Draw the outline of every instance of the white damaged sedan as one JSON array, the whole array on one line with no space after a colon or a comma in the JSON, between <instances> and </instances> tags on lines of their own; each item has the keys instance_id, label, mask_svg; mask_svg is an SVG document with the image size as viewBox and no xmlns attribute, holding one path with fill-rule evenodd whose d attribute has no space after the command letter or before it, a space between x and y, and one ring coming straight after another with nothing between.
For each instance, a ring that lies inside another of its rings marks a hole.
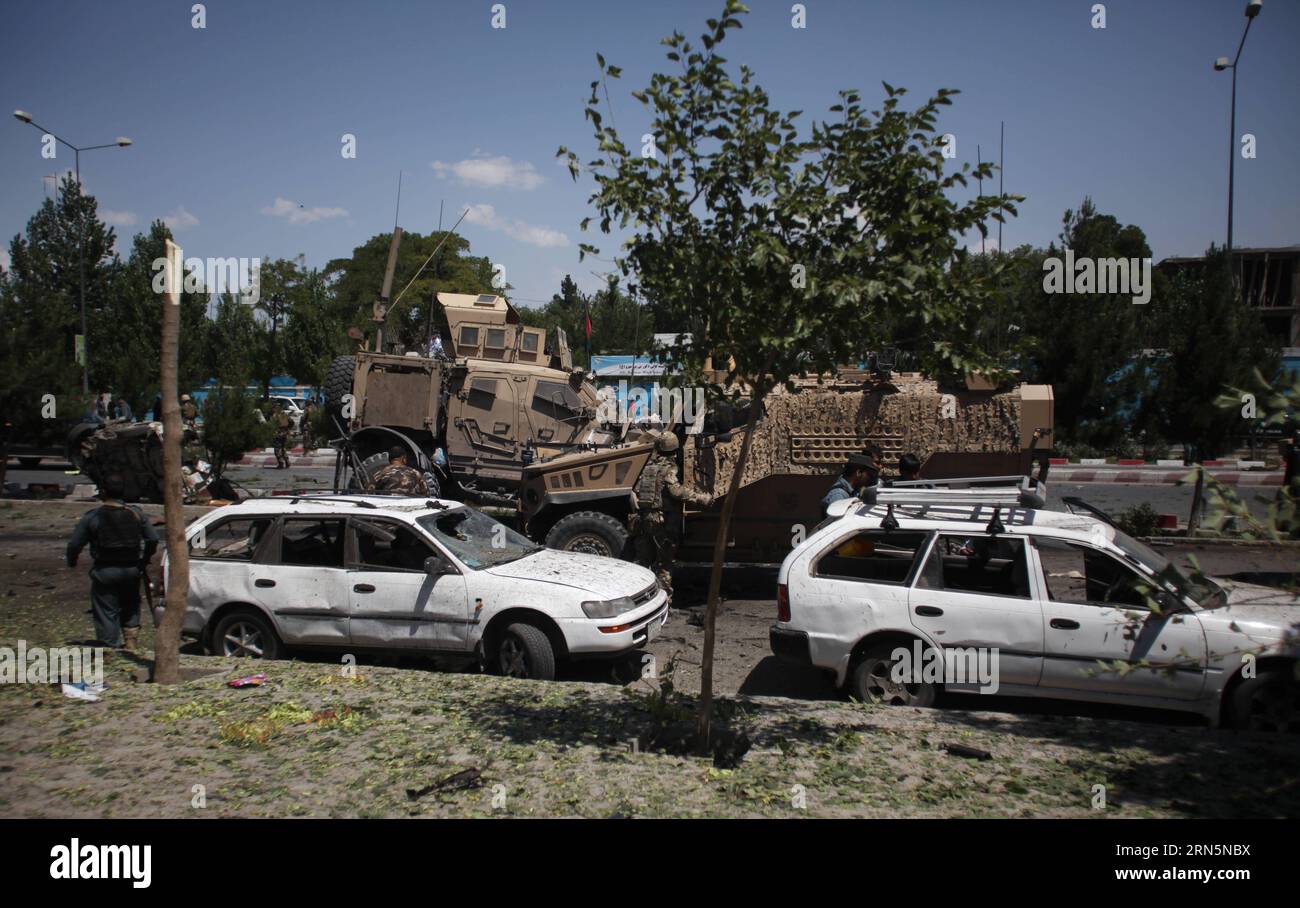
<instances>
[{"instance_id":1,"label":"white damaged sedan","mask_svg":"<svg viewBox=\"0 0 1300 908\"><path fill-rule=\"evenodd\" d=\"M361 494L252 499L214 511L186 528L190 554L190 581L183 633L219 655L276 658L288 647L477 657L481 664L510 676L552 680L560 660L622 656L647 644L667 620L667 596L648 569L619 560L543 548L481 512L454 501Z\"/></svg>"}]
</instances>

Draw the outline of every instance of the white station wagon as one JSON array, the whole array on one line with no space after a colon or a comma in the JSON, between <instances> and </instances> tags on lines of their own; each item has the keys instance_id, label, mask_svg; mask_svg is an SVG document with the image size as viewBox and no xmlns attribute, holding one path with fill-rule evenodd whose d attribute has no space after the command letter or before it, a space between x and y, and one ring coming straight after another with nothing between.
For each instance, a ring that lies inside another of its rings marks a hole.
<instances>
[{"instance_id":1,"label":"white station wagon","mask_svg":"<svg viewBox=\"0 0 1300 908\"><path fill-rule=\"evenodd\" d=\"M668 617L666 595L648 569L616 559L544 549L481 512L454 501L366 494L252 499L219 509L188 526L190 584L183 633L219 655L276 658L288 647L477 656L482 664L512 676L551 680L559 660L617 656L646 645Z\"/></svg>"},{"instance_id":2,"label":"white station wagon","mask_svg":"<svg viewBox=\"0 0 1300 908\"><path fill-rule=\"evenodd\" d=\"M1195 584L1155 551L1096 518L1050 510L961 503L954 494L885 489L875 505L849 499L832 505L829 518L785 559L779 574L778 621L770 630L770 647L778 657L829 671L855 698L929 707L940 689L1103 702L1200 713L1215 725L1285 730L1299 723L1293 635L1300 618L1296 597L1270 588L1222 580ZM1144 588L1160 605L1151 610Z\"/></svg>"}]
</instances>

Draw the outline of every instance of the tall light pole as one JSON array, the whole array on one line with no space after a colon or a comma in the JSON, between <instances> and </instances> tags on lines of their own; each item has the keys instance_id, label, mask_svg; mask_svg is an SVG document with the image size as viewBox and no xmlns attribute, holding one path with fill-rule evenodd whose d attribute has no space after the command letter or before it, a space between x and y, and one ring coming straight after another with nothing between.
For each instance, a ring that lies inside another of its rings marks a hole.
<instances>
[{"instance_id":1,"label":"tall light pole","mask_svg":"<svg viewBox=\"0 0 1300 908\"><path fill-rule=\"evenodd\" d=\"M78 216L79 293L82 345L83 393L89 393L88 368L89 357L88 350L88 336L85 297L84 272L84 217ZM44 134L48 134L74 151L74 174L80 195L82 190L79 174L79 156L80 152L115 147L126 147L132 144L132 139L120 136L112 143L80 147L74 145L58 135L35 123L31 114L22 110L15 110L13 114L15 118L36 128Z\"/></svg>"},{"instance_id":2,"label":"tall light pole","mask_svg":"<svg viewBox=\"0 0 1300 908\"><path fill-rule=\"evenodd\" d=\"M1233 246L1233 230L1235 159L1237 154L1237 143L1235 121L1237 69L1242 50L1251 25L1262 9L1262 0L1250 0L1245 10L1247 21L1235 56L1231 62L1225 57L1218 58L1214 64L1215 71L1232 70L1232 85L1230 127L1229 184L1228 190L1227 250L1230 269Z\"/></svg>"}]
</instances>

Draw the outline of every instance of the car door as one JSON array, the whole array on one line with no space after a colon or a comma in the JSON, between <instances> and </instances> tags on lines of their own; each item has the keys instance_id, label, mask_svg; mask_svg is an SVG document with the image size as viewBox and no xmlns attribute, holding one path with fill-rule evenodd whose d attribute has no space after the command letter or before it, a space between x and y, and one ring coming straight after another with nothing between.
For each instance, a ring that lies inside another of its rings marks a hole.
<instances>
[{"instance_id":1,"label":"car door","mask_svg":"<svg viewBox=\"0 0 1300 908\"><path fill-rule=\"evenodd\" d=\"M1205 683L1206 641L1199 619L1191 611L1158 614L1149 609L1136 585L1146 582L1134 568L1104 549L1089 544L1039 536L1034 542L1036 569L1048 594L1044 607L1046 626L1044 672L1040 687L1108 694L1193 699L1199 696ZM1150 663L1154 668L1138 668L1125 672L1098 666L1098 662Z\"/></svg>"},{"instance_id":2,"label":"car door","mask_svg":"<svg viewBox=\"0 0 1300 908\"><path fill-rule=\"evenodd\" d=\"M242 515L237 517L221 519L201 527L188 536L189 562L188 608L197 611L205 622L220 605L233 601L260 601L262 588L254 586L250 573L254 560L273 543L276 518L270 515Z\"/></svg>"},{"instance_id":3,"label":"car door","mask_svg":"<svg viewBox=\"0 0 1300 908\"><path fill-rule=\"evenodd\" d=\"M1037 686L1043 665L1043 609L1031 586L1024 538L1007 534L992 536L974 530L970 533L938 533L912 587L909 602L912 623L944 647L945 662L966 667L989 665L998 688L1004 685ZM977 684L948 684L955 690L976 689Z\"/></svg>"},{"instance_id":4,"label":"car door","mask_svg":"<svg viewBox=\"0 0 1300 908\"><path fill-rule=\"evenodd\" d=\"M351 519L351 542L348 577L351 610L350 623L352 644L366 647L463 651L468 650L468 628L471 617L465 578L453 560L411 526L389 519L355 518ZM425 572L425 559L437 555L445 562L450 572L434 575Z\"/></svg>"},{"instance_id":5,"label":"car door","mask_svg":"<svg viewBox=\"0 0 1300 908\"><path fill-rule=\"evenodd\" d=\"M250 569L254 594L274 617L284 642L290 644L333 646L346 645L349 639L348 620L349 603L347 594L344 549L346 521L343 517L290 516L281 519L276 529L276 537Z\"/></svg>"}]
</instances>

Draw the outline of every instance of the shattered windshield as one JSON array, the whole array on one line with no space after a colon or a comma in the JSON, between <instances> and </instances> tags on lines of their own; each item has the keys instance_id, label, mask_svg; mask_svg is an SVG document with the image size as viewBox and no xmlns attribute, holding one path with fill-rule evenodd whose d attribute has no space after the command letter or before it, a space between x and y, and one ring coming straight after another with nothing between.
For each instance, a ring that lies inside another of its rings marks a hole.
<instances>
[{"instance_id":1,"label":"shattered windshield","mask_svg":"<svg viewBox=\"0 0 1300 908\"><path fill-rule=\"evenodd\" d=\"M1168 586L1181 595L1190 597L1202 608L1216 608L1226 603L1226 594L1215 584L1209 581L1197 582L1188 577L1166 558L1151 548L1117 529L1114 533L1114 541L1129 560L1145 567Z\"/></svg>"},{"instance_id":2,"label":"shattered windshield","mask_svg":"<svg viewBox=\"0 0 1300 908\"><path fill-rule=\"evenodd\" d=\"M480 512L468 507L462 507L453 510L443 511L418 518L418 523L463 563L472 569L479 570L514 561L539 551L543 548L503 524Z\"/></svg>"}]
</instances>

